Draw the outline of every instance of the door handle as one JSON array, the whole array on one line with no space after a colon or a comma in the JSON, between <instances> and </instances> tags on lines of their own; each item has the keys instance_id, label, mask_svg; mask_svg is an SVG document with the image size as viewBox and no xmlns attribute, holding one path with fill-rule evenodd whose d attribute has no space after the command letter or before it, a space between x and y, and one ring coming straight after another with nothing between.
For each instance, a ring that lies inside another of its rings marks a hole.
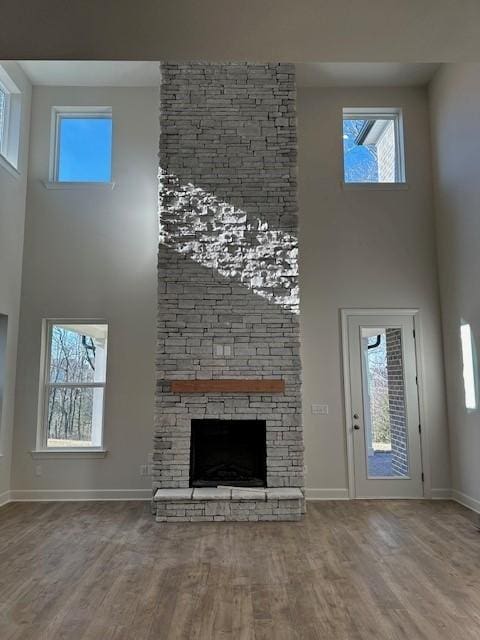
<instances>
[{"instance_id":1,"label":"door handle","mask_svg":"<svg viewBox=\"0 0 480 640\"><path fill-rule=\"evenodd\" d=\"M360 430L360 426L355 424L354 426L353 424L353 429L356 430Z\"/></svg>"}]
</instances>

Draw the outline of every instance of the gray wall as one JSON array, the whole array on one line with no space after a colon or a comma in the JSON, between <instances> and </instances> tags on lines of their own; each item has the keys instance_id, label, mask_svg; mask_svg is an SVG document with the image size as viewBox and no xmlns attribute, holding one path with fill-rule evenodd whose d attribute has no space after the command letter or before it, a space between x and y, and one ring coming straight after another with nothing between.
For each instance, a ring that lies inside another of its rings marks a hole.
<instances>
[{"instance_id":1,"label":"gray wall","mask_svg":"<svg viewBox=\"0 0 480 640\"><path fill-rule=\"evenodd\" d=\"M311 497L345 497L347 484L345 460L345 436L340 344L339 309L343 307L372 308L419 308L422 322L425 372L425 454L431 460L431 473L426 479L439 496L450 486L447 429L433 222L432 192L428 108L426 90L407 89L299 89L298 95L300 242L300 263L304 430L307 471L306 483ZM342 144L341 129L342 107L369 106L403 107L408 190L344 190L341 185L342 171ZM327 402L330 410L328 416L312 415L310 407L313 402Z\"/></svg>"},{"instance_id":2,"label":"gray wall","mask_svg":"<svg viewBox=\"0 0 480 640\"><path fill-rule=\"evenodd\" d=\"M480 349L480 306L479 302L480 244L480 186L478 166L480 142L478 133L480 125L480 64L445 65L433 80L430 93L432 134L435 162L436 214L445 360L446 365L452 470L453 496L480 512L480 444L479 409L468 413L465 408L460 337L461 320L470 323L478 354Z\"/></svg>"},{"instance_id":3,"label":"gray wall","mask_svg":"<svg viewBox=\"0 0 480 640\"><path fill-rule=\"evenodd\" d=\"M22 103L22 125L19 164L20 175L14 175L0 165L0 314L8 316L8 331L4 362L5 366L5 375L3 383L3 418L0 423L0 504L7 499L10 486L12 437L14 414L14 398L21 280L26 188L31 90L30 83L16 63L4 63L5 68L23 94Z\"/></svg>"},{"instance_id":4,"label":"gray wall","mask_svg":"<svg viewBox=\"0 0 480 640\"><path fill-rule=\"evenodd\" d=\"M36 88L34 94L24 270L13 488L18 491L45 490L143 490L149 495L150 479L139 477L139 470L152 446L156 296L157 198L158 91L151 89ZM433 488L449 488L447 438L433 229L427 100L425 90L360 90L300 89L298 103L301 293L303 352L303 390L307 478L310 495L321 497L345 497L347 487L338 308L343 307L419 307L422 315L426 372L426 413ZM27 452L35 446L41 318L49 316L105 317L110 323L108 387L106 398L106 444L110 452L104 460L41 461L43 476L34 476L36 463ZM50 105L81 104L111 104L115 121L114 176L118 183L114 191L47 191L39 181L48 175ZM341 187L341 107L370 105L404 106L408 190L376 191L344 191ZM316 401L329 403L329 416L312 416L309 405Z\"/></svg>"},{"instance_id":5,"label":"gray wall","mask_svg":"<svg viewBox=\"0 0 480 640\"><path fill-rule=\"evenodd\" d=\"M150 477L140 477L139 466L146 463L152 443L156 297L157 207L158 90L151 88L34 88L30 167L28 186L21 324L21 336L19 347L13 485L16 497L25 497L21 490L38 491L32 497L56 497L62 493L44 494L45 490L84 489L86 498L103 490L130 490L132 496L150 496ZM44 317L103 318L109 323L109 345L105 419L105 446L110 451L104 460L32 460L28 451L34 449L36 435L41 322ZM114 125L113 178L117 183L114 191L94 189L46 190L41 181L48 177L51 105L79 105L112 106ZM35 466L42 466L42 476L35 476Z\"/></svg>"}]
</instances>

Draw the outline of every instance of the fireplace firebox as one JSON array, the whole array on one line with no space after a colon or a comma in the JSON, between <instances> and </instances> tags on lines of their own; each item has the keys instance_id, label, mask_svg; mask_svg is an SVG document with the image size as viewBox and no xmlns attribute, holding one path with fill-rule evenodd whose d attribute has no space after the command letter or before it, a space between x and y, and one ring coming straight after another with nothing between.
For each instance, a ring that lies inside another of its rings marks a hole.
<instances>
[{"instance_id":1,"label":"fireplace firebox","mask_svg":"<svg viewBox=\"0 0 480 640\"><path fill-rule=\"evenodd\" d=\"M190 487L209 487L222 485L261 487L266 487L266 420L249 420L193 419L191 423L190 474Z\"/></svg>"}]
</instances>

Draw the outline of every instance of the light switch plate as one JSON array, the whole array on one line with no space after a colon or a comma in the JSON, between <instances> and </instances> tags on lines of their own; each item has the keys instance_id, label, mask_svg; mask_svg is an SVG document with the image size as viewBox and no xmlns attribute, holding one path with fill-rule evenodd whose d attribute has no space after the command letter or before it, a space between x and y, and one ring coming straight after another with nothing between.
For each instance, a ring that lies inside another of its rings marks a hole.
<instances>
[{"instance_id":1,"label":"light switch plate","mask_svg":"<svg viewBox=\"0 0 480 640\"><path fill-rule=\"evenodd\" d=\"M233 354L233 345L229 344L215 344L214 347L214 355L217 357L231 357Z\"/></svg>"},{"instance_id":2,"label":"light switch plate","mask_svg":"<svg viewBox=\"0 0 480 640\"><path fill-rule=\"evenodd\" d=\"M311 410L312 414L317 415L328 415L329 411L329 409L328 404L312 404L311 406Z\"/></svg>"}]
</instances>

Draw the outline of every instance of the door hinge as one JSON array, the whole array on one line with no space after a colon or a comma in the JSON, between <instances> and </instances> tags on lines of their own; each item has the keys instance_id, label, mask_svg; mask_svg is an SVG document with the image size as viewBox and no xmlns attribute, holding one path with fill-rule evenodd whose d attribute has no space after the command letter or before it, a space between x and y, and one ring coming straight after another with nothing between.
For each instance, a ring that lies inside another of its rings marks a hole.
<instances>
[{"instance_id":1,"label":"door hinge","mask_svg":"<svg viewBox=\"0 0 480 640\"><path fill-rule=\"evenodd\" d=\"M414 328L413 330L413 337L415 340L416 337L416 333Z\"/></svg>"},{"instance_id":2,"label":"door hinge","mask_svg":"<svg viewBox=\"0 0 480 640\"><path fill-rule=\"evenodd\" d=\"M424 474L422 471L421 476L422 484L424 481Z\"/></svg>"},{"instance_id":3,"label":"door hinge","mask_svg":"<svg viewBox=\"0 0 480 640\"><path fill-rule=\"evenodd\" d=\"M415 376L415 380L417 387L418 385L418 376Z\"/></svg>"},{"instance_id":4,"label":"door hinge","mask_svg":"<svg viewBox=\"0 0 480 640\"><path fill-rule=\"evenodd\" d=\"M422 428L420 423L418 426L418 428L420 435L422 432Z\"/></svg>"}]
</instances>

